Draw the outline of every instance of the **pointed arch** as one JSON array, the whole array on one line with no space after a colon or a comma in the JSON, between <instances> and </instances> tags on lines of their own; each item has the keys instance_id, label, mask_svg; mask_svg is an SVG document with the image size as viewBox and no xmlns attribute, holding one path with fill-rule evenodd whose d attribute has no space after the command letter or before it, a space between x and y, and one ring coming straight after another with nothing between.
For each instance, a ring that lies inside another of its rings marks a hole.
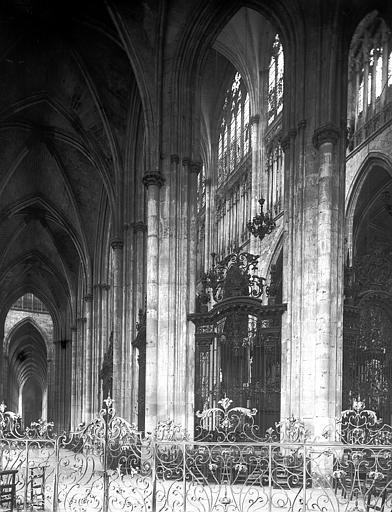
<instances>
[{"instance_id":1,"label":"pointed arch","mask_svg":"<svg viewBox=\"0 0 392 512\"><path fill-rule=\"evenodd\" d=\"M4 339L3 345L4 353L7 357L9 353L10 342L15 336L18 330L25 328L27 325L30 326L36 330L45 342L47 353L50 353L50 341L47 334L34 318L30 316L26 316L26 317L14 324L9 331Z\"/></svg>"},{"instance_id":2,"label":"pointed arch","mask_svg":"<svg viewBox=\"0 0 392 512\"><path fill-rule=\"evenodd\" d=\"M366 157L359 168L355 176L352 180L346 195L346 239L349 262L352 262L354 245L354 218L361 192L368 177L374 170L377 167L381 168L390 175L392 180L392 160L384 153L372 151Z\"/></svg>"},{"instance_id":3,"label":"pointed arch","mask_svg":"<svg viewBox=\"0 0 392 512\"><path fill-rule=\"evenodd\" d=\"M392 37L390 29L378 11L372 11L365 16L357 26L350 42L348 68L348 115L349 149L352 150L359 145L381 127L385 120L379 119L375 126L369 125L369 121L374 118L386 105L392 101Z\"/></svg>"}]
</instances>

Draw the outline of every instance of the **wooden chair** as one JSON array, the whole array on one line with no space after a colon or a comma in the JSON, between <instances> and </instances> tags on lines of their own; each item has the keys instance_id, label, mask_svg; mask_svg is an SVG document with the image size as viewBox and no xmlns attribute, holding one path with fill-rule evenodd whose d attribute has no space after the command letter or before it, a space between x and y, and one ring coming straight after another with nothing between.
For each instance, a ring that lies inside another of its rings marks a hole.
<instances>
[{"instance_id":1,"label":"wooden chair","mask_svg":"<svg viewBox=\"0 0 392 512\"><path fill-rule=\"evenodd\" d=\"M44 510L45 506L45 477L46 466L38 467L30 467L30 476L29 480L30 490L30 497L31 503L35 508L40 510Z\"/></svg>"},{"instance_id":2,"label":"wooden chair","mask_svg":"<svg viewBox=\"0 0 392 512\"><path fill-rule=\"evenodd\" d=\"M16 478L17 470L4 470L0 472L0 506L3 512L13 512L16 507Z\"/></svg>"},{"instance_id":3,"label":"wooden chair","mask_svg":"<svg viewBox=\"0 0 392 512\"><path fill-rule=\"evenodd\" d=\"M392 476L391 470L383 472L379 472L378 475L374 474L375 472L369 474L366 483L367 490L366 493L366 511L369 512L384 512L386 502L388 495L391 491L390 483Z\"/></svg>"}]
</instances>

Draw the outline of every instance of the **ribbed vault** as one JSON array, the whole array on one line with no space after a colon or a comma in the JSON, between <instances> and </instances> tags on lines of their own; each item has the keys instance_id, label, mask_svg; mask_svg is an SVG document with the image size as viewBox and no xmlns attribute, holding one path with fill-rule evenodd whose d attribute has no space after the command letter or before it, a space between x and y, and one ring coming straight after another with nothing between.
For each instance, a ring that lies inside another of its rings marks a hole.
<instances>
[{"instance_id":1,"label":"ribbed vault","mask_svg":"<svg viewBox=\"0 0 392 512\"><path fill-rule=\"evenodd\" d=\"M11 397L14 407L18 401L18 406L22 405L22 409L29 408L28 404L26 403L27 397L33 398L36 404L41 404L41 411L33 407L31 413L27 415L26 421L37 419L42 416L42 402L48 386L47 371L47 348L43 335L35 322L32 318L27 317L14 326L9 336L8 345L8 364L9 388L12 394Z\"/></svg>"},{"instance_id":2,"label":"ribbed vault","mask_svg":"<svg viewBox=\"0 0 392 512\"><path fill-rule=\"evenodd\" d=\"M49 307L56 324L64 332L61 322L76 317L78 289L90 294L93 283L95 252L100 247L103 229L98 222L104 218L111 237L116 237L121 228L123 167L129 144L130 116L139 97L127 55L122 48L106 6L100 2L56 2L55 8L52 3L33 1L5 2L0 8L0 160L0 317L4 319L11 304L20 295L30 291L41 297Z\"/></svg>"}]
</instances>

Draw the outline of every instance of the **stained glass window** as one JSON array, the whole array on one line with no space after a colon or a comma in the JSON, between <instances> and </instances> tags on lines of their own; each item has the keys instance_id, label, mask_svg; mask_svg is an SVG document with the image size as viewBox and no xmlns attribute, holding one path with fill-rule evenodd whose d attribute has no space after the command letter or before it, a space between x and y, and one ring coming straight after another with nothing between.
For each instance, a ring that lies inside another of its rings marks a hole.
<instances>
[{"instance_id":1,"label":"stained glass window","mask_svg":"<svg viewBox=\"0 0 392 512\"><path fill-rule=\"evenodd\" d=\"M364 85L363 72L360 78L358 92L358 114L361 114L363 111L363 101L364 89Z\"/></svg>"},{"instance_id":2,"label":"stained glass window","mask_svg":"<svg viewBox=\"0 0 392 512\"><path fill-rule=\"evenodd\" d=\"M272 122L280 113L283 107L283 86L284 64L283 48L278 35L276 34L272 49L272 53L269 67L268 106L268 123Z\"/></svg>"},{"instance_id":3,"label":"stained glass window","mask_svg":"<svg viewBox=\"0 0 392 512\"><path fill-rule=\"evenodd\" d=\"M349 128L348 141L348 150L352 150L370 136L386 122L387 117L379 114L392 100L392 92L389 87L392 83L392 34L385 22L375 10L363 19L352 39L350 51L349 68L349 85L348 124ZM369 123L370 119L377 117L377 122Z\"/></svg>"},{"instance_id":4,"label":"stained glass window","mask_svg":"<svg viewBox=\"0 0 392 512\"><path fill-rule=\"evenodd\" d=\"M368 73L367 98L367 104L370 105L372 101L372 68L370 68Z\"/></svg>"},{"instance_id":5,"label":"stained glass window","mask_svg":"<svg viewBox=\"0 0 392 512\"><path fill-rule=\"evenodd\" d=\"M222 120L220 125L218 147L218 186L220 186L238 167L250 151L249 136L249 100L248 93L241 75L237 72L234 77L230 87L226 92L223 110Z\"/></svg>"},{"instance_id":6,"label":"stained glass window","mask_svg":"<svg viewBox=\"0 0 392 512\"><path fill-rule=\"evenodd\" d=\"M202 169L198 176L197 191L197 198L198 212L199 214L203 208L204 210L205 204L206 192L205 173L204 164L202 168Z\"/></svg>"},{"instance_id":7,"label":"stained glass window","mask_svg":"<svg viewBox=\"0 0 392 512\"><path fill-rule=\"evenodd\" d=\"M267 154L266 180L267 184L266 211L270 212L274 216L278 215L282 210L283 194L283 152L280 143L276 140L270 147Z\"/></svg>"},{"instance_id":8,"label":"stained glass window","mask_svg":"<svg viewBox=\"0 0 392 512\"><path fill-rule=\"evenodd\" d=\"M382 62L382 49L378 49L378 56L376 62L376 75L375 90L376 98L379 98L382 92L382 67L383 69Z\"/></svg>"},{"instance_id":9,"label":"stained glass window","mask_svg":"<svg viewBox=\"0 0 392 512\"><path fill-rule=\"evenodd\" d=\"M388 63L388 81L387 85L389 86L392 85L392 50L389 54Z\"/></svg>"}]
</instances>

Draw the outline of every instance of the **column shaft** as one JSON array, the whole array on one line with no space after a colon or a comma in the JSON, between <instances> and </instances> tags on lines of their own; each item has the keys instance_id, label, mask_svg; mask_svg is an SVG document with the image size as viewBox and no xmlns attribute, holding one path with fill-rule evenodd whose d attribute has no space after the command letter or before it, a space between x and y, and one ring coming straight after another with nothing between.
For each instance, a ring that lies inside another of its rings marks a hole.
<instances>
[{"instance_id":1,"label":"column shaft","mask_svg":"<svg viewBox=\"0 0 392 512\"><path fill-rule=\"evenodd\" d=\"M123 308L122 268L123 264L123 244L121 240L112 241L113 287L113 397L116 409L118 415L122 416L122 360L123 356L122 347Z\"/></svg>"},{"instance_id":2,"label":"column shaft","mask_svg":"<svg viewBox=\"0 0 392 512\"><path fill-rule=\"evenodd\" d=\"M93 377L92 373L93 369L92 361L93 353L92 347L93 343L92 336L92 295L86 295L84 299L85 301L85 316L86 320L85 329L85 379L83 391L84 411L84 421L91 421L93 409L92 400L92 383Z\"/></svg>"},{"instance_id":3,"label":"column shaft","mask_svg":"<svg viewBox=\"0 0 392 512\"><path fill-rule=\"evenodd\" d=\"M146 281L147 301L146 308L147 312L146 329L146 381L145 404L145 413L146 417L145 426L146 431L151 431L155 428L157 420L157 386L158 382L157 375L158 319L158 276L159 254L159 243L158 239L159 231L159 222L158 218L160 186L162 183L162 179L159 173L152 173L144 175L144 183L148 187L147 192L147 272Z\"/></svg>"}]
</instances>

